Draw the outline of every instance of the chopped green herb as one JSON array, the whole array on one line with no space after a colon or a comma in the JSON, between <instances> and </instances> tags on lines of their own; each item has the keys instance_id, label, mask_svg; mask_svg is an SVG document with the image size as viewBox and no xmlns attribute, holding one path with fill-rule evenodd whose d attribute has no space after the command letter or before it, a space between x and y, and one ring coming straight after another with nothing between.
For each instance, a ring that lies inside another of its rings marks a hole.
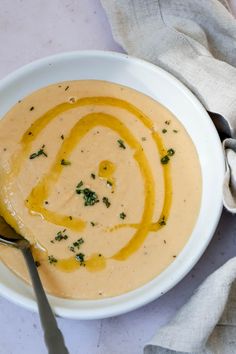
<instances>
[{"instance_id":1,"label":"chopped green herb","mask_svg":"<svg viewBox=\"0 0 236 354\"><path fill-rule=\"evenodd\" d=\"M99 200L97 194L93 191L88 188L83 189L79 189L83 186L83 182L81 180L78 185L76 187L76 193L79 194L83 194L83 198L85 202L84 203L85 206L90 206L94 205L94 204L99 202Z\"/></svg>"},{"instance_id":2,"label":"chopped green herb","mask_svg":"<svg viewBox=\"0 0 236 354\"><path fill-rule=\"evenodd\" d=\"M161 162L162 164L166 164L169 162L171 155L172 157L175 153L175 150L174 150L171 148L167 150L167 154L161 158Z\"/></svg>"},{"instance_id":3,"label":"chopped green herb","mask_svg":"<svg viewBox=\"0 0 236 354\"><path fill-rule=\"evenodd\" d=\"M47 201L45 201L45 204L48 205L50 203Z\"/></svg>"},{"instance_id":4,"label":"chopped green herb","mask_svg":"<svg viewBox=\"0 0 236 354\"><path fill-rule=\"evenodd\" d=\"M120 213L120 218L124 220L126 218L126 214L123 212Z\"/></svg>"},{"instance_id":5,"label":"chopped green herb","mask_svg":"<svg viewBox=\"0 0 236 354\"><path fill-rule=\"evenodd\" d=\"M174 133L178 133L178 130L174 129L173 131Z\"/></svg>"},{"instance_id":6,"label":"chopped green herb","mask_svg":"<svg viewBox=\"0 0 236 354\"><path fill-rule=\"evenodd\" d=\"M168 148L167 154L168 152L168 156L173 156L175 153L175 149L174 151L171 147L169 150Z\"/></svg>"},{"instance_id":7,"label":"chopped green herb","mask_svg":"<svg viewBox=\"0 0 236 354\"><path fill-rule=\"evenodd\" d=\"M69 249L71 252L75 252L76 247L78 251L79 250L81 245L85 242L84 241L83 238L78 239L77 241L73 242L73 243L70 247L69 245Z\"/></svg>"},{"instance_id":8,"label":"chopped green herb","mask_svg":"<svg viewBox=\"0 0 236 354\"><path fill-rule=\"evenodd\" d=\"M148 139L146 137L142 137L141 139L142 141L146 141Z\"/></svg>"},{"instance_id":9,"label":"chopped green herb","mask_svg":"<svg viewBox=\"0 0 236 354\"><path fill-rule=\"evenodd\" d=\"M84 203L85 206L91 206L98 202L99 202L99 200L97 194L93 191L88 188L85 188L83 191L83 197L85 202Z\"/></svg>"},{"instance_id":10,"label":"chopped green herb","mask_svg":"<svg viewBox=\"0 0 236 354\"><path fill-rule=\"evenodd\" d=\"M75 258L77 258L75 259L81 263L79 264L85 266L85 260L84 259L85 255L82 253L78 253L80 254L76 254Z\"/></svg>"},{"instance_id":11,"label":"chopped green herb","mask_svg":"<svg viewBox=\"0 0 236 354\"><path fill-rule=\"evenodd\" d=\"M39 261L35 261L36 268L37 267L39 267L41 265Z\"/></svg>"},{"instance_id":12,"label":"chopped green herb","mask_svg":"<svg viewBox=\"0 0 236 354\"><path fill-rule=\"evenodd\" d=\"M79 249L80 247L84 242L83 238L81 238L79 239L73 243L73 246Z\"/></svg>"},{"instance_id":13,"label":"chopped green herb","mask_svg":"<svg viewBox=\"0 0 236 354\"><path fill-rule=\"evenodd\" d=\"M163 164L167 164L169 161L170 160L168 155L165 155L165 156L161 158L161 163Z\"/></svg>"},{"instance_id":14,"label":"chopped green herb","mask_svg":"<svg viewBox=\"0 0 236 354\"><path fill-rule=\"evenodd\" d=\"M163 226L166 225L165 216L162 216L159 221L159 225Z\"/></svg>"},{"instance_id":15,"label":"chopped green herb","mask_svg":"<svg viewBox=\"0 0 236 354\"><path fill-rule=\"evenodd\" d=\"M83 182L81 180L76 187L76 189L78 189L83 186Z\"/></svg>"},{"instance_id":16,"label":"chopped green herb","mask_svg":"<svg viewBox=\"0 0 236 354\"><path fill-rule=\"evenodd\" d=\"M34 110L34 106L33 105L30 109L30 111L33 111Z\"/></svg>"},{"instance_id":17,"label":"chopped green herb","mask_svg":"<svg viewBox=\"0 0 236 354\"><path fill-rule=\"evenodd\" d=\"M54 264L58 262L56 258L52 255L50 255L49 257L48 255L48 260L50 264Z\"/></svg>"},{"instance_id":18,"label":"chopped green herb","mask_svg":"<svg viewBox=\"0 0 236 354\"><path fill-rule=\"evenodd\" d=\"M64 136L63 134L59 137L63 140L64 140Z\"/></svg>"},{"instance_id":19,"label":"chopped green herb","mask_svg":"<svg viewBox=\"0 0 236 354\"><path fill-rule=\"evenodd\" d=\"M28 131L28 135L32 135L32 134L31 130L29 133Z\"/></svg>"},{"instance_id":20,"label":"chopped green herb","mask_svg":"<svg viewBox=\"0 0 236 354\"><path fill-rule=\"evenodd\" d=\"M56 234L55 239L57 241L66 240L68 239L68 235L65 234L65 231L67 230L65 230L57 232L57 236Z\"/></svg>"},{"instance_id":21,"label":"chopped green herb","mask_svg":"<svg viewBox=\"0 0 236 354\"><path fill-rule=\"evenodd\" d=\"M69 87L68 85L65 89L66 92L69 88Z\"/></svg>"},{"instance_id":22,"label":"chopped green herb","mask_svg":"<svg viewBox=\"0 0 236 354\"><path fill-rule=\"evenodd\" d=\"M65 166L70 165L71 165L71 162L67 160L63 159L61 161L61 165Z\"/></svg>"},{"instance_id":23,"label":"chopped green herb","mask_svg":"<svg viewBox=\"0 0 236 354\"><path fill-rule=\"evenodd\" d=\"M69 219L72 220L73 219L72 216L69 216Z\"/></svg>"},{"instance_id":24,"label":"chopped green herb","mask_svg":"<svg viewBox=\"0 0 236 354\"><path fill-rule=\"evenodd\" d=\"M162 133L164 134L167 133L167 129L162 129Z\"/></svg>"},{"instance_id":25,"label":"chopped green herb","mask_svg":"<svg viewBox=\"0 0 236 354\"><path fill-rule=\"evenodd\" d=\"M109 208L111 204L108 198L107 197L103 197L102 202L103 200L104 205L105 204L107 208Z\"/></svg>"},{"instance_id":26,"label":"chopped green herb","mask_svg":"<svg viewBox=\"0 0 236 354\"><path fill-rule=\"evenodd\" d=\"M42 148L37 151L39 152L34 153L29 156L29 159L33 159L40 156L41 155L42 155L46 157L49 156L45 153L44 149L45 145L44 145L41 147Z\"/></svg>"},{"instance_id":27,"label":"chopped green herb","mask_svg":"<svg viewBox=\"0 0 236 354\"><path fill-rule=\"evenodd\" d=\"M97 223L91 222L89 223L94 227L96 224Z\"/></svg>"},{"instance_id":28,"label":"chopped green herb","mask_svg":"<svg viewBox=\"0 0 236 354\"><path fill-rule=\"evenodd\" d=\"M107 181L107 185L111 187L112 187L113 184L111 183L113 182Z\"/></svg>"},{"instance_id":29,"label":"chopped green herb","mask_svg":"<svg viewBox=\"0 0 236 354\"><path fill-rule=\"evenodd\" d=\"M170 125L171 121L170 120L166 120L165 123L166 125Z\"/></svg>"},{"instance_id":30,"label":"chopped green herb","mask_svg":"<svg viewBox=\"0 0 236 354\"><path fill-rule=\"evenodd\" d=\"M117 141L119 145L120 148L125 149L126 149L126 145L125 147L124 142L122 139L118 139Z\"/></svg>"},{"instance_id":31,"label":"chopped green herb","mask_svg":"<svg viewBox=\"0 0 236 354\"><path fill-rule=\"evenodd\" d=\"M90 175L92 179L95 179L96 177L94 173L90 173L92 174Z\"/></svg>"}]
</instances>

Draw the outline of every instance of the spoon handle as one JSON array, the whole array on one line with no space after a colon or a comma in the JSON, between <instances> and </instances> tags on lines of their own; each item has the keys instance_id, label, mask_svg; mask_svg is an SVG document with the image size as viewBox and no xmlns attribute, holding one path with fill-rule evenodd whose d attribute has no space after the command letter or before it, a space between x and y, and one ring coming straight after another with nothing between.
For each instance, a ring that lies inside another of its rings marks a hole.
<instances>
[{"instance_id":1,"label":"spoon handle","mask_svg":"<svg viewBox=\"0 0 236 354\"><path fill-rule=\"evenodd\" d=\"M26 262L36 296L39 312L42 327L44 331L44 336L46 345L48 349L48 354L69 354L69 353L65 345L63 336L57 325L56 320L49 303L42 285L31 251L29 247L21 250L23 254Z\"/></svg>"}]
</instances>

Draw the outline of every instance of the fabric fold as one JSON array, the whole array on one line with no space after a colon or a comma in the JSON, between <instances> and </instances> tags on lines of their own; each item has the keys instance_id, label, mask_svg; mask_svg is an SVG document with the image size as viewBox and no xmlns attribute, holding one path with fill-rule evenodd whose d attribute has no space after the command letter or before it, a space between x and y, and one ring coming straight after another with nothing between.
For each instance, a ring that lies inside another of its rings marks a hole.
<instances>
[{"instance_id":1,"label":"fabric fold","mask_svg":"<svg viewBox=\"0 0 236 354\"><path fill-rule=\"evenodd\" d=\"M231 354L236 353L236 320L232 313L236 316L236 284L232 285L236 276L236 258L233 258L218 270L209 276L197 290L185 306L183 306L172 321L166 326L160 329L159 331L149 344L144 348L144 354L190 353L193 354Z\"/></svg>"}]
</instances>

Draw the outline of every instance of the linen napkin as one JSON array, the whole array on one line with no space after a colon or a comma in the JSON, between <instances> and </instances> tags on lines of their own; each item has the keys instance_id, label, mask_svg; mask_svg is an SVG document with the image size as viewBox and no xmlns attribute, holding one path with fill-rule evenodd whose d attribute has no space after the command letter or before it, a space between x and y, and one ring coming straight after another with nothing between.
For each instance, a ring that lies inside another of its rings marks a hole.
<instances>
[{"instance_id":1,"label":"linen napkin","mask_svg":"<svg viewBox=\"0 0 236 354\"><path fill-rule=\"evenodd\" d=\"M226 161L226 171L223 188L223 201L226 208L230 211L236 213L236 21L232 15L226 0L101 0L109 18L115 40L130 54L147 60L165 69L181 80L198 98L206 108L220 133L228 137L223 142ZM233 258L217 271L208 277L185 306L181 309L175 318L166 326L162 328L144 350L144 354L169 354L173 353L210 354L236 354L236 258Z\"/></svg>"}]
</instances>

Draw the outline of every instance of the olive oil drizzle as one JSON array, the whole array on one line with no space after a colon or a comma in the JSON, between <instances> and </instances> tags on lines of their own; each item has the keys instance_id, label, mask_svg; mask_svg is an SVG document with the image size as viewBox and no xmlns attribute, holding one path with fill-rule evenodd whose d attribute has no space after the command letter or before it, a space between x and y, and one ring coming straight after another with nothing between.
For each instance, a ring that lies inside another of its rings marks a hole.
<instances>
[{"instance_id":1,"label":"olive oil drizzle","mask_svg":"<svg viewBox=\"0 0 236 354\"><path fill-rule=\"evenodd\" d=\"M97 125L101 125L109 128L117 132L122 139L134 150L134 157L138 164L143 178L144 183L145 195L144 208L141 220L138 224L123 224L115 225L110 231L122 227L131 227L136 228L134 235L128 243L110 258L118 260L124 260L137 251L144 241L147 236L149 231L156 231L163 226L160 222L163 218L168 219L171 204L172 194L172 187L169 164L162 165L163 173L165 195L162 210L159 218L156 222L152 222L155 202L155 194L153 176L147 159L139 142L122 122L113 116L103 113L91 113L81 118L72 128L68 137L64 139L62 145L57 154L53 164L49 171L43 176L39 182L32 190L30 194L26 199L25 204L31 213L40 215L47 221L78 231L82 231L87 223L82 220L73 218L72 221L68 216L59 214L47 209L43 206L43 202L49 195L52 188L58 179L62 171L63 167L58 161L62 159L69 159L71 153L79 142L81 138ZM111 97L104 97L88 97L79 99L72 103L65 102L56 106L37 119L27 130L22 137L21 142L21 149L13 158L12 165L11 176L16 176L20 171L22 163L31 150L32 143L48 124L60 114L67 111L81 106L92 105L96 105L100 106L107 105L118 107L130 112L148 128L156 145L160 158L166 155L167 151L159 134L154 128L151 119L133 105L123 100ZM79 267L79 262L75 260L77 264L69 258L60 260L59 259L56 265L60 270L71 271L75 270L75 264ZM90 264L90 259L92 264L96 264L92 256L85 261L86 266ZM100 264L97 269L98 271L102 268ZM93 270L97 267L94 265Z\"/></svg>"},{"instance_id":2,"label":"olive oil drizzle","mask_svg":"<svg viewBox=\"0 0 236 354\"><path fill-rule=\"evenodd\" d=\"M57 181L63 169L63 166L57 162L61 160L62 156L67 159L83 137L92 129L98 125L107 127L118 133L134 151L134 157L138 164L144 181L145 193L145 199L143 215L138 228L130 242L116 254L112 257L116 259L126 259L131 254L137 250L143 242L149 230L153 215L155 202L155 197L154 182L151 170L141 145L125 125L116 118L110 115L103 113L92 113L85 116L78 121L72 129L67 139L65 139L58 152L53 165L49 171L45 174L37 185L33 189L27 199L26 205L32 213L39 213L43 218L52 223L62 225L65 223L65 217L53 212L49 211L43 207L43 201L48 198L51 189ZM73 218L71 222L67 216L65 227L71 227L67 224L72 222L72 228L75 226L74 230L80 231L85 226L83 221Z\"/></svg>"},{"instance_id":3,"label":"olive oil drizzle","mask_svg":"<svg viewBox=\"0 0 236 354\"><path fill-rule=\"evenodd\" d=\"M113 177L116 168L115 164L110 161L106 160L99 162L98 175L100 178L105 180L108 185L110 185L112 192L116 191L115 190L115 184L116 184L114 176Z\"/></svg>"},{"instance_id":4,"label":"olive oil drizzle","mask_svg":"<svg viewBox=\"0 0 236 354\"><path fill-rule=\"evenodd\" d=\"M93 254L86 260L81 264L81 263L77 261L75 257L71 257L63 259L59 259L56 264L55 267L64 272L70 272L74 271L79 268L84 266L88 270L91 272L103 270L106 266L106 261L105 257L100 254Z\"/></svg>"}]
</instances>

